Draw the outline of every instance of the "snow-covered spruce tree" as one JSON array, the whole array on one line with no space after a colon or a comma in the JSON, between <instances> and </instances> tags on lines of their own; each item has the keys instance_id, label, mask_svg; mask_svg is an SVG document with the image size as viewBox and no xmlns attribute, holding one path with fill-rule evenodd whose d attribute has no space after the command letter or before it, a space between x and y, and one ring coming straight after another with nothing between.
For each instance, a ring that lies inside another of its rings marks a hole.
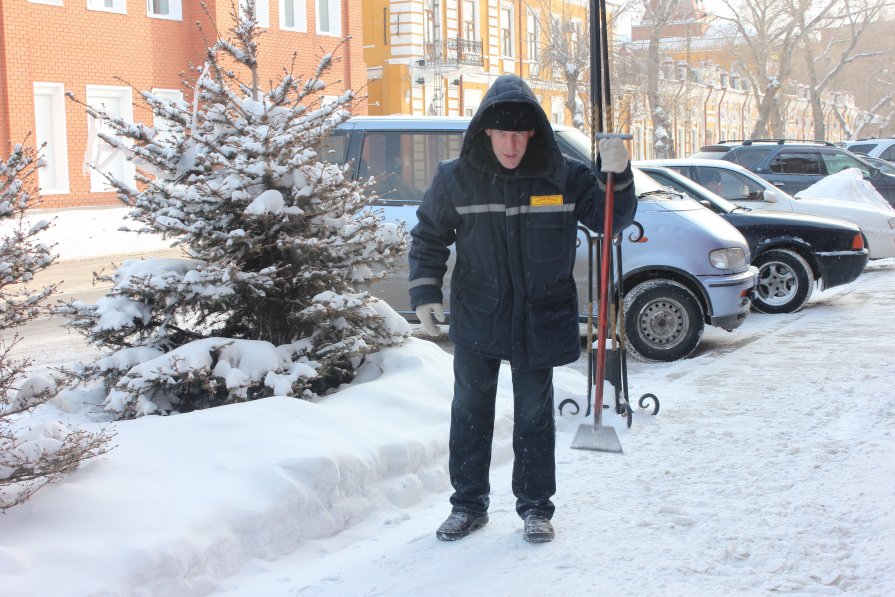
<instances>
[{"instance_id":1,"label":"snow-covered spruce tree","mask_svg":"<svg viewBox=\"0 0 895 597\"><path fill-rule=\"evenodd\" d=\"M29 418L29 413L55 396L59 381L43 375L26 376L32 361L26 358L14 358L13 351L21 336L17 334L0 338L0 511L22 503L40 488L74 470L83 460L105 452L110 435L104 433L94 434L56 422L34 424ZM22 325L46 312L45 302L56 290L58 283L31 290L27 285L35 274L49 266L55 258L52 246L39 242L37 236L51 224L43 219L28 227L25 220L25 212L37 199L34 182L35 173L40 164L32 148L16 143L8 159L0 161L0 219L4 220L0 237L0 331L4 332Z\"/></svg>"},{"instance_id":2,"label":"snow-covered spruce tree","mask_svg":"<svg viewBox=\"0 0 895 597\"><path fill-rule=\"evenodd\" d=\"M107 124L114 134L99 137L134 161L138 169L139 191L110 178L120 198L135 208L131 216L185 248L186 259L128 261L108 279L114 283L113 291L94 305L69 303L70 324L96 344L119 350L84 370L82 378L103 378L109 391L105 407L124 417L189 410L272 395L314 397L352 379L365 354L405 340L410 328L385 304L360 289L385 276L393 259L404 256L405 228L384 222L381 214L368 206L368 182L355 183L346 176L347 167L324 162L318 152L326 135L351 115L346 109L355 98L350 91L324 102L327 85L322 78L335 61L332 53L323 56L315 73L305 81L287 70L264 91L259 84L257 30L250 1L246 14L236 15L230 39L220 39L209 48L204 66L195 69L194 103L171 102L145 92L140 94L153 113L171 123L167 130L126 122L99 109L87 107L89 115Z\"/></svg>"}]
</instances>

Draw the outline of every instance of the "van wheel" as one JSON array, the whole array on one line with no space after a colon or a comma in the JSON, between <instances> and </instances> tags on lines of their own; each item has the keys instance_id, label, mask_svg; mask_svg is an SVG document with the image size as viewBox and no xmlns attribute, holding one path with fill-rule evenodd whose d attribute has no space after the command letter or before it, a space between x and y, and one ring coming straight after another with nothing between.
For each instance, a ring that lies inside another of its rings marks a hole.
<instances>
[{"instance_id":1,"label":"van wheel","mask_svg":"<svg viewBox=\"0 0 895 597\"><path fill-rule=\"evenodd\" d=\"M692 291L679 283L667 280L651 280L637 285L625 296L625 325L628 352L640 360L669 362L684 358L692 353L698 345L704 330L704 313L700 303Z\"/></svg>"},{"instance_id":2,"label":"van wheel","mask_svg":"<svg viewBox=\"0 0 895 597\"><path fill-rule=\"evenodd\" d=\"M811 268L804 258L790 250L774 249L761 254L752 261L759 270L757 291L753 306L757 311L770 314L797 312L806 304L812 293L814 282L814 276Z\"/></svg>"}]
</instances>

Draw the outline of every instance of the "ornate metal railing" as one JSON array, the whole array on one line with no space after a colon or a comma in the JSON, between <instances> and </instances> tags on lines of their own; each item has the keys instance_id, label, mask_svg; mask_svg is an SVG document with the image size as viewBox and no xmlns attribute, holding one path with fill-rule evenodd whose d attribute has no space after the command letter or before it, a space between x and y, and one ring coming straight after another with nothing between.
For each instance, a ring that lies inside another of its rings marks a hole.
<instances>
[{"instance_id":1,"label":"ornate metal railing","mask_svg":"<svg viewBox=\"0 0 895 597\"><path fill-rule=\"evenodd\" d=\"M448 38L425 43L424 48L424 55L426 62L426 66L444 66L448 67L469 66L483 66L482 41L473 41L456 38Z\"/></svg>"}]
</instances>

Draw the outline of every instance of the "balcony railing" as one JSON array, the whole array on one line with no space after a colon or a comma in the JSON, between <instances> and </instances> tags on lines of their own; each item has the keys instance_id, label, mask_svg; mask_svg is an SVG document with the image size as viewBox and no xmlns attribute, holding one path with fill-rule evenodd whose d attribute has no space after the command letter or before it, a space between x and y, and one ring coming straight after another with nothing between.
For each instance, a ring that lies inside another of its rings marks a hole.
<instances>
[{"instance_id":1,"label":"balcony railing","mask_svg":"<svg viewBox=\"0 0 895 597\"><path fill-rule=\"evenodd\" d=\"M427 66L455 67L464 66L483 66L482 41L472 41L455 38L450 38L424 43L424 54Z\"/></svg>"}]
</instances>

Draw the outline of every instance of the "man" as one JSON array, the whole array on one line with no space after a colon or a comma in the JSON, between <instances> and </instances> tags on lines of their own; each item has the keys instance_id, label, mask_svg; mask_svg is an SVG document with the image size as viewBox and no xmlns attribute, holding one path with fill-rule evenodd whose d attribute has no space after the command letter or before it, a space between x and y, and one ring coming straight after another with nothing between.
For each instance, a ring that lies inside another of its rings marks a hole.
<instances>
[{"instance_id":1,"label":"man","mask_svg":"<svg viewBox=\"0 0 895 597\"><path fill-rule=\"evenodd\" d=\"M573 276L578 221L599 232L603 224L603 202L596 199L597 188L605 188L605 175L582 163L562 157L549 122L530 88L516 75L503 75L494 82L468 127L459 158L441 163L418 211L418 223L411 232L410 300L425 330L434 335L440 333L432 317L444 322L442 284L451 243L456 245L456 261L451 284L450 337L454 344L454 393L449 441L452 513L435 534L440 540L457 540L488 523L489 473L499 367L502 359L511 363L514 398L514 464L512 485L527 542L552 541L555 480L552 368L575 361L580 355L577 290ZM636 205L627 150L619 139L600 141L598 164L603 172L616 172L615 231L632 223Z\"/></svg>"},{"instance_id":2,"label":"man","mask_svg":"<svg viewBox=\"0 0 895 597\"><path fill-rule=\"evenodd\" d=\"M700 184L714 193L723 196L723 186L720 173L715 168L698 168L697 173L699 177Z\"/></svg>"}]
</instances>

